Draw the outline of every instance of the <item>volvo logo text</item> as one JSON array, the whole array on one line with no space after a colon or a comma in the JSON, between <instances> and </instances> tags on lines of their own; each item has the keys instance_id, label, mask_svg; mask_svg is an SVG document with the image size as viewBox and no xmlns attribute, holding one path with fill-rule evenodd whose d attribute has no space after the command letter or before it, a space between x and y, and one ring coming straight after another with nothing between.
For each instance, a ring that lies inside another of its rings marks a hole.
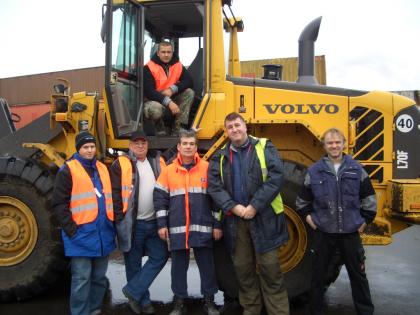
<instances>
[{"instance_id":1,"label":"volvo logo text","mask_svg":"<svg viewBox=\"0 0 420 315\"><path fill-rule=\"evenodd\" d=\"M336 114L339 110L339 106L335 104L263 104L269 114L283 113L284 114L321 114L319 113Z\"/></svg>"}]
</instances>

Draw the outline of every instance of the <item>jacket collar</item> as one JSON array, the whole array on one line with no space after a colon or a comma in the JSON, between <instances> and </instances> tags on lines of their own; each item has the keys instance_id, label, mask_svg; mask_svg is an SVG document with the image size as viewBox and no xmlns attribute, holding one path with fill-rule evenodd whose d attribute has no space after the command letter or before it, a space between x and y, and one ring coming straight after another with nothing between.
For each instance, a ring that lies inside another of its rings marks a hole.
<instances>
[{"instance_id":1,"label":"jacket collar","mask_svg":"<svg viewBox=\"0 0 420 315\"><path fill-rule=\"evenodd\" d=\"M95 156L92 160L90 160L86 159L80 156L79 153L75 153L72 158L77 160L85 167L95 168L96 166L96 162L97 160Z\"/></svg>"},{"instance_id":2,"label":"jacket collar","mask_svg":"<svg viewBox=\"0 0 420 315\"><path fill-rule=\"evenodd\" d=\"M179 168L180 168L184 169L181 156L180 153L178 153L176 159L172 162ZM201 159L198 154L199 153L195 153L194 159L193 161L194 167L198 165L200 163Z\"/></svg>"},{"instance_id":3,"label":"jacket collar","mask_svg":"<svg viewBox=\"0 0 420 315\"><path fill-rule=\"evenodd\" d=\"M230 149L232 144L231 141L228 141L225 146L224 145L221 149L221 153L227 157L231 156L230 155ZM248 135L248 140L251 145L254 146L258 143L259 139L255 137Z\"/></svg>"}]
</instances>

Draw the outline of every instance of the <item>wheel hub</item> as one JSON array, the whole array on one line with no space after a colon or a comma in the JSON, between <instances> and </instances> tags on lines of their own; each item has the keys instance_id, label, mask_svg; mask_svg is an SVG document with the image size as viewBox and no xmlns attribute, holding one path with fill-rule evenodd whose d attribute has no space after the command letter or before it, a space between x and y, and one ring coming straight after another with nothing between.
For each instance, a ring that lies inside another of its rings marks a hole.
<instances>
[{"instance_id":1,"label":"wheel hub","mask_svg":"<svg viewBox=\"0 0 420 315\"><path fill-rule=\"evenodd\" d=\"M0 196L0 266L8 266L18 264L29 256L35 246L38 234L38 230L35 218L27 205L16 199L8 196Z\"/></svg>"}]
</instances>

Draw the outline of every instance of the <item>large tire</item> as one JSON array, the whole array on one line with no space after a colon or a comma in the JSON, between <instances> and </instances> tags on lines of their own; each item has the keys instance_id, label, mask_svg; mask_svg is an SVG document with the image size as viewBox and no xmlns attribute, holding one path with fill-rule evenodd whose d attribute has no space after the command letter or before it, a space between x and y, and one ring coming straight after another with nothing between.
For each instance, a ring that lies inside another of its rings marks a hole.
<instances>
[{"instance_id":1,"label":"large tire","mask_svg":"<svg viewBox=\"0 0 420 315\"><path fill-rule=\"evenodd\" d=\"M288 228L292 238L297 236L303 240L290 239L286 246L296 248L295 256L299 255L299 261L294 263L294 267L289 270L285 269L285 279L288 292L289 298L294 298L308 292L310 288L312 261L310 250L311 238L311 231L306 223L302 221L295 211L295 205L297 196L302 188L307 169L303 166L289 161L284 161L284 181L281 193L283 201L286 207L286 214L288 221ZM283 269L285 264L282 249L280 257Z\"/></svg>"},{"instance_id":2,"label":"large tire","mask_svg":"<svg viewBox=\"0 0 420 315\"><path fill-rule=\"evenodd\" d=\"M313 234L313 231L306 222L299 222L304 226L305 232L307 240L301 260L293 269L285 273L286 285L288 291L289 297L293 298L301 296L309 291L310 287L312 270L312 265L311 242ZM297 195L302 188L307 169L303 166L289 161L284 161L284 183L282 192L281 192L283 200L288 209L287 210L286 215L288 215L289 233L291 229L298 229L298 227L290 221L290 212L294 213L296 218L295 205ZM337 250L331 257L325 277L325 291L338 277L343 263ZM299 227L302 231L302 226Z\"/></svg>"},{"instance_id":3,"label":"large tire","mask_svg":"<svg viewBox=\"0 0 420 315\"><path fill-rule=\"evenodd\" d=\"M50 202L53 186L53 175L34 162L12 157L0 157L0 289L0 301L24 300L43 292L55 281L67 266L63 253L59 232L52 220L52 214L50 208Z\"/></svg>"}]
</instances>

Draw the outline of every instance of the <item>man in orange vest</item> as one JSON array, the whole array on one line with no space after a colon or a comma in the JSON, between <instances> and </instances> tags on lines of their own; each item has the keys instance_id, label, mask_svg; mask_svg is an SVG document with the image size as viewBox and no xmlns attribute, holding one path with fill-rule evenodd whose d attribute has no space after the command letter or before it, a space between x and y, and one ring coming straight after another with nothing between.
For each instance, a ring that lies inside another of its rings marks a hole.
<instances>
[{"instance_id":1,"label":"man in orange vest","mask_svg":"<svg viewBox=\"0 0 420 315\"><path fill-rule=\"evenodd\" d=\"M191 77L187 70L181 63L178 57L174 55L172 43L167 42L160 42L156 53L144 67L144 93L147 100L144 105L144 112L145 118L154 122L155 124L157 135L163 136L166 135L165 126L162 118L169 116L175 119L172 134L177 136L179 131L182 126L187 126L190 109L192 103L194 99L193 82Z\"/></svg>"},{"instance_id":2,"label":"man in orange vest","mask_svg":"<svg viewBox=\"0 0 420 315\"><path fill-rule=\"evenodd\" d=\"M123 293L128 299L131 310L137 314L155 314L150 298L149 287L167 262L168 254L166 243L159 238L157 231L157 224L153 201L153 191L156 180L165 164L159 152L148 152L148 139L142 131L137 131L132 133L129 144L129 154L121 156L112 163L110 172L111 176L115 219L119 248L124 254L127 283L122 289ZM146 263L142 264L142 257L148 255Z\"/></svg>"},{"instance_id":3,"label":"man in orange vest","mask_svg":"<svg viewBox=\"0 0 420 315\"><path fill-rule=\"evenodd\" d=\"M108 286L106 275L108 263L108 256L115 248L115 231L113 222L114 218L112 199L111 183L107 167L96 159L96 138L88 132L81 132L76 137L75 145L77 152L60 169L56 177L52 204L54 213L61 228L62 238L64 245L65 255L71 258L71 275L72 273L70 304L71 315L84 315L101 314L101 309L104 296Z\"/></svg>"},{"instance_id":4,"label":"man in orange vest","mask_svg":"<svg viewBox=\"0 0 420 315\"><path fill-rule=\"evenodd\" d=\"M217 212L213 212L211 198L207 193L207 176L208 162L201 160L197 153L197 142L195 132L191 131L181 130L177 147L178 151L178 156L171 164L164 168L156 183L154 193L154 202L160 237L169 242L172 263L171 272L171 287L174 294L174 308L170 315L178 315L187 314L183 301L188 296L187 287L187 272L189 264L190 248L194 248L194 256L200 273L201 289L205 301L204 310L208 315L220 315L213 302L214 294L218 291L217 287L212 249L213 239L218 240L222 237L221 226L217 216Z\"/></svg>"}]
</instances>

